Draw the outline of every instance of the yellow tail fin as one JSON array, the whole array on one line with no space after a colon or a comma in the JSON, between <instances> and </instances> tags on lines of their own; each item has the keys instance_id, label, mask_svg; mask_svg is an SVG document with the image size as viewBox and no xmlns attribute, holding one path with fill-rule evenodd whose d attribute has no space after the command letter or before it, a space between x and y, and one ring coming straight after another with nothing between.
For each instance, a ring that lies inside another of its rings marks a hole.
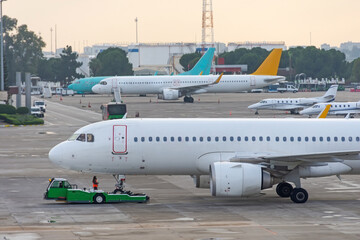
<instances>
[{"instance_id":1,"label":"yellow tail fin","mask_svg":"<svg viewBox=\"0 0 360 240\"><path fill-rule=\"evenodd\" d=\"M329 105L326 105L325 109L319 114L317 118L326 118L326 116L327 116L331 106L331 104L327 104Z\"/></svg>"},{"instance_id":2,"label":"yellow tail fin","mask_svg":"<svg viewBox=\"0 0 360 240\"><path fill-rule=\"evenodd\" d=\"M250 75L277 75L277 73L279 65L282 52L282 49L273 49L272 51L264 61L255 72Z\"/></svg>"}]
</instances>

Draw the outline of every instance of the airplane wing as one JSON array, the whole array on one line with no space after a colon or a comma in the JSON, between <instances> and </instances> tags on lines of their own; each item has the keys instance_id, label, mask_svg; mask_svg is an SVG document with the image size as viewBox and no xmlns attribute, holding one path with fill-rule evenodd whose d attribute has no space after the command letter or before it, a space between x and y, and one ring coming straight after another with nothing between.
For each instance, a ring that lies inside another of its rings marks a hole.
<instances>
[{"instance_id":1,"label":"airplane wing","mask_svg":"<svg viewBox=\"0 0 360 240\"><path fill-rule=\"evenodd\" d=\"M196 92L197 91L209 86L214 85L219 83L223 75L223 73L221 73L217 79L213 82L204 84L191 85L183 87L171 87L170 89L178 90L182 92L183 94Z\"/></svg>"},{"instance_id":2,"label":"airplane wing","mask_svg":"<svg viewBox=\"0 0 360 240\"><path fill-rule=\"evenodd\" d=\"M342 157L352 155L356 155L360 153L360 151L333 151L329 152L321 152L314 154L315 153L309 154L300 154L284 155L272 153L260 153L262 152L256 153L235 153L235 156L229 159L232 162L252 162L252 163L256 162L260 163L261 162L268 162L273 161L281 163L294 162L306 163L313 162L327 162L342 161L337 157Z\"/></svg>"}]
</instances>

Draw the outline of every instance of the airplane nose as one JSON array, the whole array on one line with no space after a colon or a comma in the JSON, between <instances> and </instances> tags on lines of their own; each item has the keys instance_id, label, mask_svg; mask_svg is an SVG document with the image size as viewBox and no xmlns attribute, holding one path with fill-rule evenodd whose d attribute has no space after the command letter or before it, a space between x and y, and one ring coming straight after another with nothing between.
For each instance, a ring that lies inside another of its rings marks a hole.
<instances>
[{"instance_id":1,"label":"airplane nose","mask_svg":"<svg viewBox=\"0 0 360 240\"><path fill-rule=\"evenodd\" d=\"M308 111L305 109L303 111L302 109L299 113L300 115L304 115L307 114Z\"/></svg>"},{"instance_id":2,"label":"airplane nose","mask_svg":"<svg viewBox=\"0 0 360 240\"><path fill-rule=\"evenodd\" d=\"M247 107L250 109L252 109L256 108L257 104L253 104Z\"/></svg>"},{"instance_id":3,"label":"airplane nose","mask_svg":"<svg viewBox=\"0 0 360 240\"><path fill-rule=\"evenodd\" d=\"M100 87L101 86L95 85L92 87L92 91L95 93L100 93Z\"/></svg>"},{"instance_id":4,"label":"airplane nose","mask_svg":"<svg viewBox=\"0 0 360 240\"><path fill-rule=\"evenodd\" d=\"M49 153L49 158L54 164L62 166L63 162L63 153L64 155L62 144L62 142L51 149Z\"/></svg>"},{"instance_id":5,"label":"airplane nose","mask_svg":"<svg viewBox=\"0 0 360 240\"><path fill-rule=\"evenodd\" d=\"M75 85L71 84L67 87L69 88L67 89L74 90L73 88L74 86Z\"/></svg>"}]
</instances>

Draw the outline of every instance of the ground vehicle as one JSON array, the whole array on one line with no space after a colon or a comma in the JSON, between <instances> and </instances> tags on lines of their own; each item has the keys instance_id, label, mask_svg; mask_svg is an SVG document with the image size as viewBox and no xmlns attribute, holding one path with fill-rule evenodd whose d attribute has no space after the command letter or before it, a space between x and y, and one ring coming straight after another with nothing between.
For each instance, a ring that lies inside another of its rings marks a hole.
<instances>
[{"instance_id":1,"label":"ground vehicle","mask_svg":"<svg viewBox=\"0 0 360 240\"><path fill-rule=\"evenodd\" d=\"M281 93L286 92L291 92L295 93L298 92L298 88L294 87L296 86L290 85L284 85L286 86L281 86L277 88L277 91Z\"/></svg>"},{"instance_id":2,"label":"ground vehicle","mask_svg":"<svg viewBox=\"0 0 360 240\"><path fill-rule=\"evenodd\" d=\"M262 93L265 91L261 88L257 89L253 89L249 92L254 93Z\"/></svg>"},{"instance_id":3,"label":"ground vehicle","mask_svg":"<svg viewBox=\"0 0 360 240\"><path fill-rule=\"evenodd\" d=\"M64 96L70 96L68 95L74 96L74 94L75 94L73 90L65 88L63 88L61 92L61 95Z\"/></svg>"},{"instance_id":4,"label":"ground vehicle","mask_svg":"<svg viewBox=\"0 0 360 240\"><path fill-rule=\"evenodd\" d=\"M46 105L44 101L40 100L36 100L33 102L33 106L35 107L39 107L40 108L42 112L46 112Z\"/></svg>"},{"instance_id":5,"label":"ground vehicle","mask_svg":"<svg viewBox=\"0 0 360 240\"><path fill-rule=\"evenodd\" d=\"M125 115L127 113L126 104L114 102L111 102L107 104L103 104L100 108L102 109L102 114L103 120L118 119L122 119Z\"/></svg>"},{"instance_id":6,"label":"ground vehicle","mask_svg":"<svg viewBox=\"0 0 360 240\"><path fill-rule=\"evenodd\" d=\"M69 203L94 203L99 204L104 203L127 202L137 202L141 203L146 202L150 199L146 194L134 194L129 191L113 191L117 193L108 193L101 190L95 190L89 189L89 190L77 188L77 185L69 183L66 179L62 178L53 178L48 181L50 182L44 195L44 199L49 200L64 200Z\"/></svg>"},{"instance_id":7,"label":"ground vehicle","mask_svg":"<svg viewBox=\"0 0 360 240\"><path fill-rule=\"evenodd\" d=\"M40 108L41 107L37 107L37 106L35 107L31 107L31 115L33 115L40 118L44 117L44 113L43 112Z\"/></svg>"}]
</instances>

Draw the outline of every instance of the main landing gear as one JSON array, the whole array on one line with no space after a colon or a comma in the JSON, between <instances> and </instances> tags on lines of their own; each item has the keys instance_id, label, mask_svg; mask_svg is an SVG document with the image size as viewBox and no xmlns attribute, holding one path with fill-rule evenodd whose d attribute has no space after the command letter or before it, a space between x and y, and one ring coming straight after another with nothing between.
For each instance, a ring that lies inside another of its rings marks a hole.
<instances>
[{"instance_id":1,"label":"main landing gear","mask_svg":"<svg viewBox=\"0 0 360 240\"><path fill-rule=\"evenodd\" d=\"M195 102L194 101L193 97L189 96L185 96L184 99L185 104L186 102L191 103Z\"/></svg>"},{"instance_id":2,"label":"main landing gear","mask_svg":"<svg viewBox=\"0 0 360 240\"><path fill-rule=\"evenodd\" d=\"M282 182L277 185L276 191L279 196L285 198L290 197L291 200L296 203L305 203L308 199L308 194L306 190L300 187L298 188L293 188L292 185L286 182Z\"/></svg>"}]
</instances>

